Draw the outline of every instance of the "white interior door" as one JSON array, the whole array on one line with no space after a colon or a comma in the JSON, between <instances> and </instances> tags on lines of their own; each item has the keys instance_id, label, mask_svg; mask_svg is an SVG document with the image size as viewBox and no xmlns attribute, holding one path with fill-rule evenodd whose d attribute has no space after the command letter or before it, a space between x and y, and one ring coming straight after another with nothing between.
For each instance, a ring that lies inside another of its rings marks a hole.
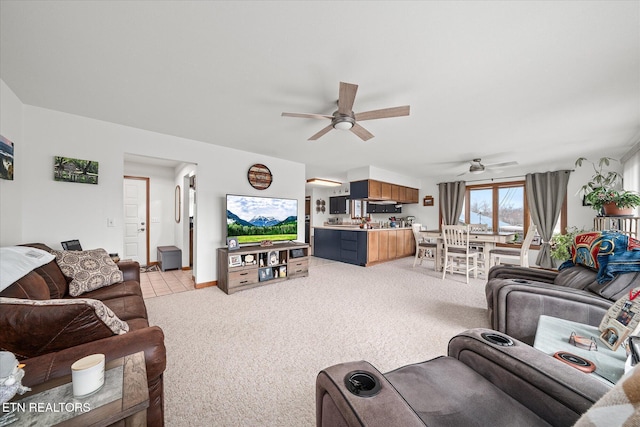
<instances>
[{"instance_id":1,"label":"white interior door","mask_svg":"<svg viewBox=\"0 0 640 427\"><path fill-rule=\"evenodd\" d=\"M148 178L124 178L124 254L123 259L131 259L138 262L145 267L148 263L147 250L148 232L147 195Z\"/></svg>"}]
</instances>

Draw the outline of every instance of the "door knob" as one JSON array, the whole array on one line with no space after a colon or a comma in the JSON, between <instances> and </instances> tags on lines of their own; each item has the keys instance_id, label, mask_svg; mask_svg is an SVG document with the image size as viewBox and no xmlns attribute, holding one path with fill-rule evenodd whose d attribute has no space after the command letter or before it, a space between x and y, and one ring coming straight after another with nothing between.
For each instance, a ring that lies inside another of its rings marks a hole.
<instances>
[{"instance_id":1,"label":"door knob","mask_svg":"<svg viewBox=\"0 0 640 427\"><path fill-rule=\"evenodd\" d=\"M138 232L142 232L145 231L145 228L142 228L138 229Z\"/></svg>"}]
</instances>

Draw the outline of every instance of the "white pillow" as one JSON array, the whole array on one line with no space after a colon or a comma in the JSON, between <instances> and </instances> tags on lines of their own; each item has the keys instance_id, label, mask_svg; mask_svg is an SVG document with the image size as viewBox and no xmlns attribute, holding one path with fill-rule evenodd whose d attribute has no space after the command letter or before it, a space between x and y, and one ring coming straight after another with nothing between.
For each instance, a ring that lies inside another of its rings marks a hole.
<instances>
[{"instance_id":1,"label":"white pillow","mask_svg":"<svg viewBox=\"0 0 640 427\"><path fill-rule=\"evenodd\" d=\"M55 255L45 251L30 247L18 246L0 247L0 291L5 289L14 282L23 277L36 268L45 265L54 259Z\"/></svg>"}]
</instances>

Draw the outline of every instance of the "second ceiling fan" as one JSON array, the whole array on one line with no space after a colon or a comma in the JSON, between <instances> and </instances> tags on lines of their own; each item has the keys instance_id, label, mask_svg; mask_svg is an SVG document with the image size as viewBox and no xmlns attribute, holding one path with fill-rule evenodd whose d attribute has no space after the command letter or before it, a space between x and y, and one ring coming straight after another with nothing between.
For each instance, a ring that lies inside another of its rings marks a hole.
<instances>
[{"instance_id":1,"label":"second ceiling fan","mask_svg":"<svg viewBox=\"0 0 640 427\"><path fill-rule=\"evenodd\" d=\"M485 172L486 168L497 168L511 166L519 164L517 161L512 161L499 163L487 164L486 165L482 163L480 158L476 158L468 162L470 165L469 170L457 175L460 176L464 175L468 173L475 174L479 174Z\"/></svg>"},{"instance_id":2,"label":"second ceiling fan","mask_svg":"<svg viewBox=\"0 0 640 427\"><path fill-rule=\"evenodd\" d=\"M289 113L283 112L281 116L290 117L319 119L323 120L330 119L331 123L309 138L309 140L316 140L333 129L349 130L359 137L365 142L375 136L357 123L360 121L403 116L408 116L410 111L410 106L404 106L381 109L358 113L354 113L352 110L358 87L358 85L348 83L340 82L338 102L338 109L331 115L314 114L304 113Z\"/></svg>"}]
</instances>

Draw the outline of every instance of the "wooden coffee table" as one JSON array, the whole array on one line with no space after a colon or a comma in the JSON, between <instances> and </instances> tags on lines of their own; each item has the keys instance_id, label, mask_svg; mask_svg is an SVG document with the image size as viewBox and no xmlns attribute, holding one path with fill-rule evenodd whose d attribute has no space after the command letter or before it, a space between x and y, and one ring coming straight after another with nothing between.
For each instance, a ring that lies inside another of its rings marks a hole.
<instances>
[{"instance_id":1,"label":"wooden coffee table","mask_svg":"<svg viewBox=\"0 0 640 427\"><path fill-rule=\"evenodd\" d=\"M144 352L139 352L108 362L105 367L105 384L99 391L85 398L74 398L70 375L54 379L33 387L31 392L16 396L11 402L4 405L11 405L17 419L8 426L37 425L75 426L81 427L92 426L107 426L124 419L127 426L146 426L146 410L149 405L149 401Z\"/></svg>"}]
</instances>

